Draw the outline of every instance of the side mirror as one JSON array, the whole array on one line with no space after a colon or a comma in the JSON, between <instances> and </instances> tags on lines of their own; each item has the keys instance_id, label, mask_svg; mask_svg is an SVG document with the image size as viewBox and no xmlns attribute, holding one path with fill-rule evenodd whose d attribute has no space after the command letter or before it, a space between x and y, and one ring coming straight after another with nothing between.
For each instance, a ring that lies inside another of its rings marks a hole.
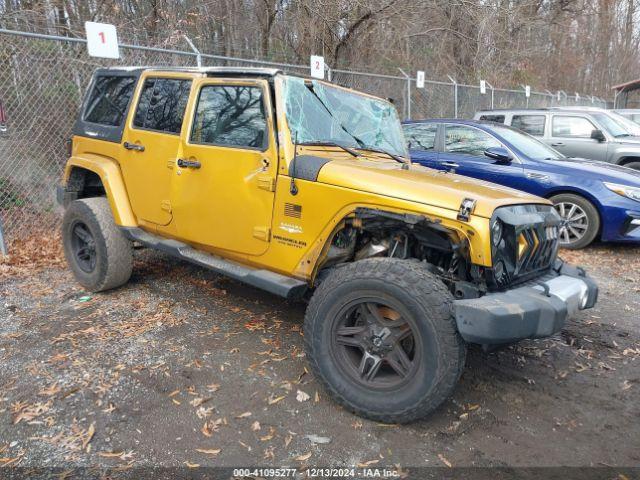
<instances>
[{"instance_id":1,"label":"side mirror","mask_svg":"<svg viewBox=\"0 0 640 480\"><path fill-rule=\"evenodd\" d=\"M606 137L602 131L598 129L594 129L591 133L591 137L590 138L599 141L597 142L602 142L606 141Z\"/></svg>"},{"instance_id":2,"label":"side mirror","mask_svg":"<svg viewBox=\"0 0 640 480\"><path fill-rule=\"evenodd\" d=\"M491 147L484 150L484 155L499 162L504 163L510 163L513 159L512 155L505 148L499 147Z\"/></svg>"}]
</instances>

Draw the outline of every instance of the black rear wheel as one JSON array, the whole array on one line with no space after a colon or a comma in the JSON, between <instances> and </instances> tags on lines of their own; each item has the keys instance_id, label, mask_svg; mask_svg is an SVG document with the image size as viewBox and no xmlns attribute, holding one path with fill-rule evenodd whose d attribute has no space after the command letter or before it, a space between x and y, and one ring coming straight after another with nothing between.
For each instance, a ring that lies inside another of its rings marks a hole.
<instances>
[{"instance_id":1,"label":"black rear wheel","mask_svg":"<svg viewBox=\"0 0 640 480\"><path fill-rule=\"evenodd\" d=\"M132 253L132 243L126 239L115 223L108 200L104 196L73 201L68 206L63 217L62 233L63 243L66 259L78 282L88 290L96 292L115 288L127 282L131 275L133 258Z\"/></svg>"},{"instance_id":2,"label":"black rear wheel","mask_svg":"<svg viewBox=\"0 0 640 480\"><path fill-rule=\"evenodd\" d=\"M404 423L426 416L444 402L453 391L464 365L466 346L457 332L452 306L452 297L443 283L418 262L387 258L363 260L335 268L316 290L309 304L305 318L304 336L307 356L315 374L335 400L358 415L379 421L391 423Z\"/></svg>"}]
</instances>

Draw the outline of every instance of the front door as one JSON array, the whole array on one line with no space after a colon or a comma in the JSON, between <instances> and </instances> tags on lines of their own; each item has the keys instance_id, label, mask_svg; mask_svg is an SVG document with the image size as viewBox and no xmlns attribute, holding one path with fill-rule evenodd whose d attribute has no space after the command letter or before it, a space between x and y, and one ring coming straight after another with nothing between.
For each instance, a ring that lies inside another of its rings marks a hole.
<instances>
[{"instance_id":1,"label":"front door","mask_svg":"<svg viewBox=\"0 0 640 480\"><path fill-rule=\"evenodd\" d=\"M463 175L519 189L523 181L523 167L516 159L510 162L501 162L486 156L484 152L487 148L498 147L504 147L501 142L485 131L470 126L455 124L446 124L445 129L443 150L440 154L438 161L441 169L448 170Z\"/></svg>"},{"instance_id":2,"label":"front door","mask_svg":"<svg viewBox=\"0 0 640 480\"><path fill-rule=\"evenodd\" d=\"M183 120L191 86L192 79L170 74L166 76L151 76L141 79L133 117L123 136L124 153L120 163L125 183L134 214L140 220L159 225L168 225L172 219L172 208L170 200L171 170L180 146L180 136Z\"/></svg>"},{"instance_id":3,"label":"front door","mask_svg":"<svg viewBox=\"0 0 640 480\"><path fill-rule=\"evenodd\" d=\"M194 102L187 113L189 121L185 122L180 149L174 165L171 199L175 226L178 236L183 240L209 247L243 254L258 255L264 252L269 246L277 166L277 150L268 81L260 80L201 79L195 82Z\"/></svg>"},{"instance_id":4,"label":"front door","mask_svg":"<svg viewBox=\"0 0 640 480\"><path fill-rule=\"evenodd\" d=\"M584 158L603 161L607 160L608 141L601 142L591 138L592 132L598 128L589 118L577 115L557 114L553 114L551 121L551 125L550 138L543 139L551 146L567 157L571 157Z\"/></svg>"}]
</instances>

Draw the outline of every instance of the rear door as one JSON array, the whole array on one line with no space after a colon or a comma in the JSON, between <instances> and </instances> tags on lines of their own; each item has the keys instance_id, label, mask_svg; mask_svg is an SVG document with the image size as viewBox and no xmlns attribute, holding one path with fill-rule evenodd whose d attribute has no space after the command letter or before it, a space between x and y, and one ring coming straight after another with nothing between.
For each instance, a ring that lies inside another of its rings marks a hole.
<instances>
[{"instance_id":1,"label":"rear door","mask_svg":"<svg viewBox=\"0 0 640 480\"><path fill-rule=\"evenodd\" d=\"M196 81L192 104L190 108L178 155L174 157L174 169L171 199L174 215L174 224L179 238L214 249L222 249L240 254L259 255L267 249L269 244L277 167L277 148L269 85L265 79L218 79L204 78Z\"/></svg>"},{"instance_id":2,"label":"rear door","mask_svg":"<svg viewBox=\"0 0 640 480\"><path fill-rule=\"evenodd\" d=\"M187 74L169 73L165 75L153 74L144 75L139 82L134 112L128 126L123 135L124 153L121 158L121 168L132 208L137 218L152 224L167 225L172 221L172 207L170 199L170 184L172 177L172 170L180 144L182 125L193 79Z\"/></svg>"},{"instance_id":3,"label":"rear door","mask_svg":"<svg viewBox=\"0 0 640 480\"><path fill-rule=\"evenodd\" d=\"M438 123L414 123L403 125L404 134L408 145L411 158L415 162L427 167L434 168L438 168L438 150L437 146L438 132Z\"/></svg>"},{"instance_id":4,"label":"rear door","mask_svg":"<svg viewBox=\"0 0 640 480\"><path fill-rule=\"evenodd\" d=\"M597 160L606 161L607 157L608 141L601 142L591 138L592 132L598 128L588 117L580 115L562 114L558 113L551 116L551 121L550 136L544 139L548 144L566 156L571 157L577 157Z\"/></svg>"},{"instance_id":5,"label":"rear door","mask_svg":"<svg viewBox=\"0 0 640 480\"><path fill-rule=\"evenodd\" d=\"M513 114L510 125L528 134L541 139L545 136L546 126L546 116L543 114L522 114Z\"/></svg>"},{"instance_id":6,"label":"rear door","mask_svg":"<svg viewBox=\"0 0 640 480\"><path fill-rule=\"evenodd\" d=\"M523 179L523 169L521 164L516 160L509 163L499 162L484 155L485 149L493 147L505 147L500 141L485 131L471 126L455 124L445 124L443 152L439 154L438 163L442 169L463 175L516 188L520 185Z\"/></svg>"}]
</instances>

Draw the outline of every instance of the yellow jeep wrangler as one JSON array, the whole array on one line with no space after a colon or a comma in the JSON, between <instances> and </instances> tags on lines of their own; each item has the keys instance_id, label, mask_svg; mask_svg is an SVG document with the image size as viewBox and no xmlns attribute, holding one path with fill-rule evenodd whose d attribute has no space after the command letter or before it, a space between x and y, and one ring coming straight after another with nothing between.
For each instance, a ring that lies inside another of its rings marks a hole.
<instances>
[{"instance_id":1,"label":"yellow jeep wrangler","mask_svg":"<svg viewBox=\"0 0 640 480\"><path fill-rule=\"evenodd\" d=\"M596 304L597 286L584 272L557 259L559 218L549 201L499 186L410 164L396 109L384 100L325 82L286 74L274 69L228 68L116 68L96 70L73 132L72 151L57 198L66 207L62 231L66 259L81 286L97 292L121 286L131 277L133 243L155 248L288 299L309 300L303 327L307 356L315 375L338 402L360 415L383 422L406 422L429 414L451 394L464 366L467 342L489 346L552 335L561 329L567 316Z\"/></svg>"}]
</instances>

